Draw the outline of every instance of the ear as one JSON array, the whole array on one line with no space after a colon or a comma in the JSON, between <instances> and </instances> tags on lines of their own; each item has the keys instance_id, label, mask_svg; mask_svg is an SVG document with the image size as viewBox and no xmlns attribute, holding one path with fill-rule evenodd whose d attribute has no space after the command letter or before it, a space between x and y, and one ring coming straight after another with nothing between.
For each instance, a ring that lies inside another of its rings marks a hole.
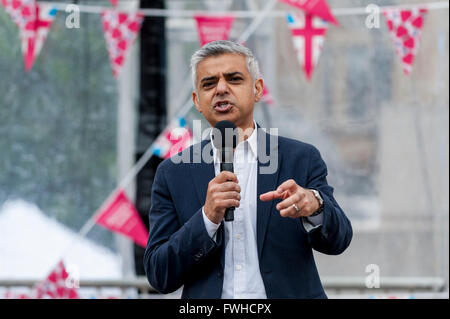
<instances>
[{"instance_id":1,"label":"ear","mask_svg":"<svg viewBox=\"0 0 450 319\"><path fill-rule=\"evenodd\" d=\"M262 96L264 88L264 82L262 78L260 78L256 80L254 84L255 94L255 102L259 102Z\"/></svg>"},{"instance_id":2,"label":"ear","mask_svg":"<svg viewBox=\"0 0 450 319\"><path fill-rule=\"evenodd\" d=\"M196 92L194 90L192 93L192 100L198 112L202 113L201 108L199 104L198 96Z\"/></svg>"}]
</instances>

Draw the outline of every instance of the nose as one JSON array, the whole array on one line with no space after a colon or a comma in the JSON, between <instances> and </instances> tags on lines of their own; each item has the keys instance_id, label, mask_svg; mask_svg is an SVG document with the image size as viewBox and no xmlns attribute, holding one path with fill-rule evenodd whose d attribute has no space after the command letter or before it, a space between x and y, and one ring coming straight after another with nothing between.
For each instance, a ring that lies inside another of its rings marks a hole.
<instances>
[{"instance_id":1,"label":"nose","mask_svg":"<svg viewBox=\"0 0 450 319\"><path fill-rule=\"evenodd\" d=\"M223 95L228 93L228 86L226 80L224 78L220 78L217 84L216 94L219 95Z\"/></svg>"}]
</instances>

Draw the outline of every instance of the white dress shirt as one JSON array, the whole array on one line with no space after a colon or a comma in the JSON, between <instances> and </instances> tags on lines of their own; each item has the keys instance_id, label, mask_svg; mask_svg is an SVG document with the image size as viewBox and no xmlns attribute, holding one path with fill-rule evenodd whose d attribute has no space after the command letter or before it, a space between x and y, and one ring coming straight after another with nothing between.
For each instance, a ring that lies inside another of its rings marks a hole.
<instances>
[{"instance_id":1,"label":"white dress shirt","mask_svg":"<svg viewBox=\"0 0 450 319\"><path fill-rule=\"evenodd\" d=\"M258 166L257 157L257 140L256 123L254 123L254 131L248 139L239 143L234 152L233 166L241 191L240 206L235 208L233 222L224 222L225 240L225 258L222 299L267 299L266 292L260 272L257 245L256 221L257 215L257 170ZM321 225L323 216L320 214L306 220L302 218L305 229L309 231ZM215 234L220 225L209 220L202 209L205 226L209 236L215 240ZM215 175L220 174L220 162L217 151L213 145Z\"/></svg>"}]
</instances>

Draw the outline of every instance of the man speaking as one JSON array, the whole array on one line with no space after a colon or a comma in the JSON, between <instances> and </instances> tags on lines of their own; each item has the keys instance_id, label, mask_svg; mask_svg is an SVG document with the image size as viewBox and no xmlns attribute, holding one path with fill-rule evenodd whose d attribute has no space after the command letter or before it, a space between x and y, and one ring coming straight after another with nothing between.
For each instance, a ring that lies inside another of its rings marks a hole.
<instances>
[{"instance_id":1,"label":"man speaking","mask_svg":"<svg viewBox=\"0 0 450 319\"><path fill-rule=\"evenodd\" d=\"M275 137L260 129L253 119L254 104L260 100L264 86L256 59L247 47L228 41L216 41L205 45L192 56L191 63L194 88L193 101L197 109L213 127L221 121L233 122L240 136L232 151L233 172L221 170L221 151L209 138L185 150L190 160L181 162L168 159L159 165L153 184L151 208L149 216L150 228L144 263L148 280L154 288L163 293L170 293L183 286L182 298L326 298L315 264L312 249L331 255L341 254L349 245L352 237L351 224L333 196L333 188L326 183L327 168L317 149L312 145L282 137ZM224 216L229 207L234 207L234 218L225 221ZM211 154L213 161L206 161L203 154ZM198 162L193 159L198 154L202 155ZM262 161L269 158L272 163Z\"/></svg>"}]
</instances>

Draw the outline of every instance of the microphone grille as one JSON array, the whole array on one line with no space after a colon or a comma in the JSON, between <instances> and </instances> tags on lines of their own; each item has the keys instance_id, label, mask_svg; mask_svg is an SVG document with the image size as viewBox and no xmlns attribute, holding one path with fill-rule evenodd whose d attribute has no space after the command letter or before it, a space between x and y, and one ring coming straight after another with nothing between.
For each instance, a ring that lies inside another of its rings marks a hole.
<instances>
[{"instance_id":1,"label":"microphone grille","mask_svg":"<svg viewBox=\"0 0 450 319\"><path fill-rule=\"evenodd\" d=\"M217 149L221 149L227 147L232 147L233 149L237 147L238 133L235 124L230 121L225 120L217 122L213 129L212 134L212 143Z\"/></svg>"}]
</instances>

